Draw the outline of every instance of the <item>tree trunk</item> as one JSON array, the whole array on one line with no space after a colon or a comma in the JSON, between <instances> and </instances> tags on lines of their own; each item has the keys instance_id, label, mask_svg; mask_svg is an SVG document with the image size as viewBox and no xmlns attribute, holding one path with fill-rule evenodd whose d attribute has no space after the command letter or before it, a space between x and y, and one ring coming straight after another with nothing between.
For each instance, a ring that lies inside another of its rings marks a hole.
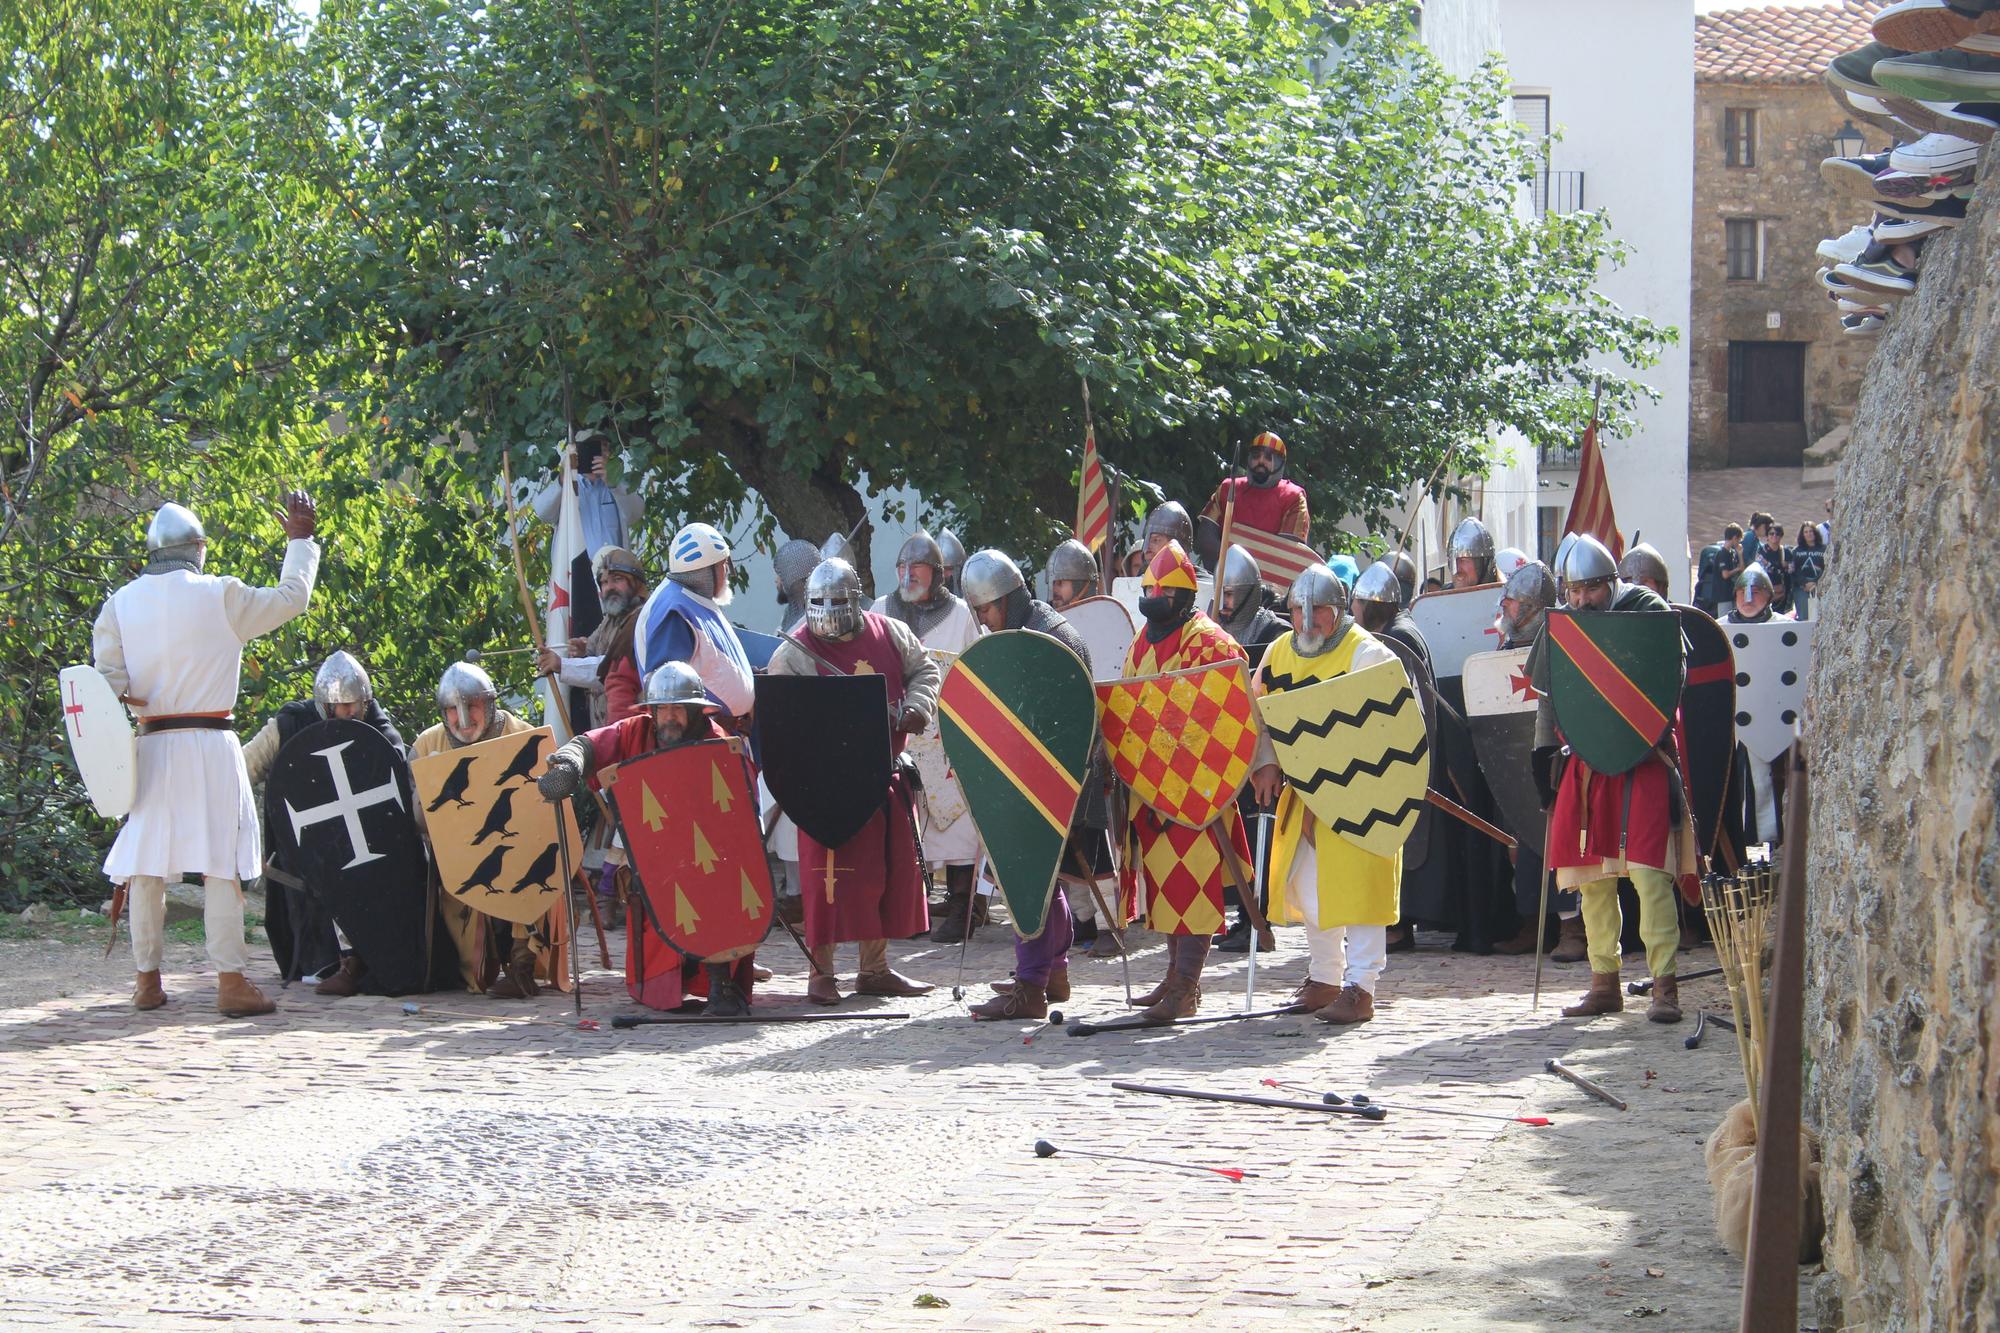
<instances>
[{"instance_id":1,"label":"tree trunk","mask_svg":"<svg viewBox=\"0 0 2000 1333\"><path fill-rule=\"evenodd\" d=\"M826 456L810 473L800 474L784 467L777 451L769 447L765 431L748 405L733 400L698 404L691 414L697 426L696 443L709 447L726 460L749 486L756 490L788 536L801 537L819 546L834 532L844 536L853 531L852 547L854 562L864 588L872 597L874 590L870 566L871 529L862 522L867 513L862 495L842 477L839 452Z\"/></svg>"}]
</instances>

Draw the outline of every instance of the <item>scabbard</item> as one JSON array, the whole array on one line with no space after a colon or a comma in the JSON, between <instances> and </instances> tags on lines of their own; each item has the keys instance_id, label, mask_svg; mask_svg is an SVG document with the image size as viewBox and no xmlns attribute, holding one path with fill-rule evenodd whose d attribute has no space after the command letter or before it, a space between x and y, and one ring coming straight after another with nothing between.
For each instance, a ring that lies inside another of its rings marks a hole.
<instances>
[{"instance_id":1,"label":"scabbard","mask_svg":"<svg viewBox=\"0 0 2000 1333\"><path fill-rule=\"evenodd\" d=\"M108 926L107 941L103 956L108 958L115 947L117 939L117 927L126 905L128 889L127 883L121 882L114 886L108 914Z\"/></svg>"}]
</instances>

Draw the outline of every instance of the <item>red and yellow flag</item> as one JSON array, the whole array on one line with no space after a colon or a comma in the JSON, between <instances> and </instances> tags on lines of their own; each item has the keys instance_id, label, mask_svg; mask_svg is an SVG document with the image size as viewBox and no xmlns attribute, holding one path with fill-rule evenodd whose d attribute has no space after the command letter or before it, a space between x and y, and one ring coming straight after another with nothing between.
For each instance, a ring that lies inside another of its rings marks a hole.
<instances>
[{"instance_id":1,"label":"red and yellow flag","mask_svg":"<svg viewBox=\"0 0 2000 1333\"><path fill-rule=\"evenodd\" d=\"M1094 427L1087 428L1079 486L1078 510L1075 531L1076 539L1094 553L1101 548L1109 536L1111 511L1108 490L1095 441Z\"/></svg>"},{"instance_id":2,"label":"red and yellow flag","mask_svg":"<svg viewBox=\"0 0 2000 1333\"><path fill-rule=\"evenodd\" d=\"M1579 474L1573 501L1567 517L1564 532L1593 535L1610 550L1614 558L1622 557L1623 541L1615 518L1609 484L1601 449L1597 439L1598 422L1595 413L1581 440Z\"/></svg>"}]
</instances>

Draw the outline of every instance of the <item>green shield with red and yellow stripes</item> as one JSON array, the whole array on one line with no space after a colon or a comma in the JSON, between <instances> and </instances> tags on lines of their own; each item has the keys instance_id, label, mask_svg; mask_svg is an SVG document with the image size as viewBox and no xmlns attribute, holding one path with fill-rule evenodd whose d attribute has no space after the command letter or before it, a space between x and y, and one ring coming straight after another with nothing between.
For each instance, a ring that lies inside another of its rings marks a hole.
<instances>
[{"instance_id":1,"label":"green shield with red and yellow stripes","mask_svg":"<svg viewBox=\"0 0 2000 1333\"><path fill-rule=\"evenodd\" d=\"M1669 735L1685 677L1680 618L1674 612L1553 610L1548 615L1549 693L1559 727L1572 752L1594 771L1617 775L1633 768Z\"/></svg>"},{"instance_id":2,"label":"green shield with red and yellow stripes","mask_svg":"<svg viewBox=\"0 0 2000 1333\"><path fill-rule=\"evenodd\" d=\"M945 751L983 841L1017 933L1031 940L1042 933L1095 735L1095 697L1089 673L1077 656L1052 637L1019 629L987 635L958 655L940 688L941 733Z\"/></svg>"}]
</instances>

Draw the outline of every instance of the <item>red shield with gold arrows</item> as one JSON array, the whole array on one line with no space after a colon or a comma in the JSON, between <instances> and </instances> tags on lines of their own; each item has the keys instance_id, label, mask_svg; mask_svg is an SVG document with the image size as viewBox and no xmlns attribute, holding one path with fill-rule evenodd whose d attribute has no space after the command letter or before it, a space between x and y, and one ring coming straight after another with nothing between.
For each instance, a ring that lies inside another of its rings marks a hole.
<instances>
[{"instance_id":1,"label":"red shield with gold arrows","mask_svg":"<svg viewBox=\"0 0 2000 1333\"><path fill-rule=\"evenodd\" d=\"M1096 684L1100 721L1114 772L1144 803L1171 822L1193 828L1204 828L1232 805L1248 777L1258 738L1245 662L1234 659L1217 664Z\"/></svg>"},{"instance_id":2,"label":"red shield with gold arrows","mask_svg":"<svg viewBox=\"0 0 2000 1333\"><path fill-rule=\"evenodd\" d=\"M770 927L775 899L748 765L735 741L715 740L679 745L616 766L606 783L640 888L646 926L684 955L709 962L727 962L753 951Z\"/></svg>"}]
</instances>

